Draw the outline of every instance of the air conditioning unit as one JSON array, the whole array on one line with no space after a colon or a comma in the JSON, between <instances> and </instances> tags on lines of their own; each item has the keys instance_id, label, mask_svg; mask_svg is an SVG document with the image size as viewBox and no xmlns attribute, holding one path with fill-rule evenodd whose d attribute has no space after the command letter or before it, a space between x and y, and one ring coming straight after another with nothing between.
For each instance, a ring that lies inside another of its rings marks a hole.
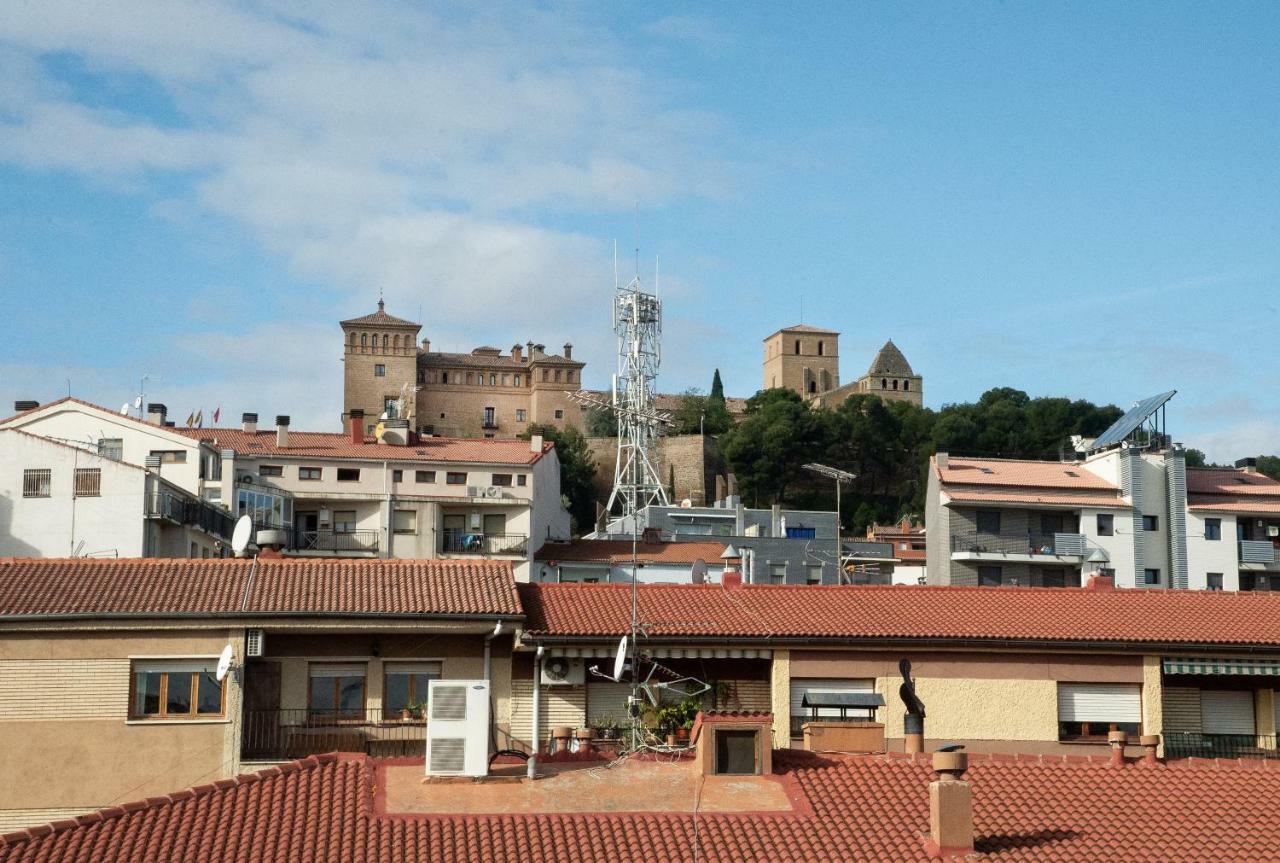
<instances>
[{"instance_id":1,"label":"air conditioning unit","mask_svg":"<svg viewBox=\"0 0 1280 863\"><path fill-rule=\"evenodd\" d=\"M428 696L429 710L427 728L426 775L485 777L488 770L490 727L489 681L430 680Z\"/></svg>"},{"instance_id":2,"label":"air conditioning unit","mask_svg":"<svg viewBox=\"0 0 1280 863\"><path fill-rule=\"evenodd\" d=\"M542 664L541 683L547 686L583 685L585 678L584 663L582 659L572 659L564 657L551 657L544 660Z\"/></svg>"},{"instance_id":3,"label":"air conditioning unit","mask_svg":"<svg viewBox=\"0 0 1280 863\"><path fill-rule=\"evenodd\" d=\"M482 496L482 487L476 486L467 486L467 497L478 497Z\"/></svg>"},{"instance_id":4,"label":"air conditioning unit","mask_svg":"<svg viewBox=\"0 0 1280 863\"><path fill-rule=\"evenodd\" d=\"M252 474L244 474L241 478L241 482L245 484L254 484L257 478Z\"/></svg>"},{"instance_id":5,"label":"air conditioning unit","mask_svg":"<svg viewBox=\"0 0 1280 863\"><path fill-rule=\"evenodd\" d=\"M251 628L246 630L245 635L245 656L254 658L263 657L265 649L265 637L264 630L259 628Z\"/></svg>"},{"instance_id":6,"label":"air conditioning unit","mask_svg":"<svg viewBox=\"0 0 1280 863\"><path fill-rule=\"evenodd\" d=\"M501 487L495 486L490 486L485 488L484 487L483 496L487 498L493 499L502 497L502 491Z\"/></svg>"}]
</instances>

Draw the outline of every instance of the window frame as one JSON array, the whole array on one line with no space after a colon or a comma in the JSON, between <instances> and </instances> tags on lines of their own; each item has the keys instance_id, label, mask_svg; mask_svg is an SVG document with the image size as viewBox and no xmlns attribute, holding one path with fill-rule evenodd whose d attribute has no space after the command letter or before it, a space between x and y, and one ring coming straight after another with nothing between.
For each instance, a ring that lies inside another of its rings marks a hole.
<instances>
[{"instance_id":1,"label":"window frame","mask_svg":"<svg viewBox=\"0 0 1280 863\"><path fill-rule=\"evenodd\" d=\"M998 509L975 509L975 532L990 535L999 535L1002 527L1002 512ZM983 527L983 519L989 519L994 518L995 522L995 529L991 530Z\"/></svg>"},{"instance_id":2,"label":"window frame","mask_svg":"<svg viewBox=\"0 0 1280 863\"><path fill-rule=\"evenodd\" d=\"M50 498L52 490L52 468L24 468L23 473L23 499Z\"/></svg>"},{"instance_id":3,"label":"window frame","mask_svg":"<svg viewBox=\"0 0 1280 863\"><path fill-rule=\"evenodd\" d=\"M491 485L499 487L513 487L513 473L495 473L491 475Z\"/></svg>"},{"instance_id":4,"label":"window frame","mask_svg":"<svg viewBox=\"0 0 1280 863\"><path fill-rule=\"evenodd\" d=\"M516 475L516 485L519 487L526 487L528 483L528 475L523 473Z\"/></svg>"},{"instance_id":5,"label":"window frame","mask_svg":"<svg viewBox=\"0 0 1280 863\"><path fill-rule=\"evenodd\" d=\"M415 470L415 483L429 483L434 484L436 481L436 471L432 470Z\"/></svg>"},{"instance_id":6,"label":"window frame","mask_svg":"<svg viewBox=\"0 0 1280 863\"><path fill-rule=\"evenodd\" d=\"M1145 513L1142 517L1142 526L1144 532L1159 532L1159 515L1146 515Z\"/></svg>"},{"instance_id":7,"label":"window frame","mask_svg":"<svg viewBox=\"0 0 1280 863\"><path fill-rule=\"evenodd\" d=\"M187 450L152 450L147 454L152 457L159 457L161 464L185 464L187 461Z\"/></svg>"},{"instance_id":8,"label":"window frame","mask_svg":"<svg viewBox=\"0 0 1280 863\"><path fill-rule=\"evenodd\" d=\"M1206 590L1211 591L1220 591L1224 590L1224 573L1206 572ZM1214 585L1215 576L1218 584Z\"/></svg>"},{"instance_id":9,"label":"window frame","mask_svg":"<svg viewBox=\"0 0 1280 863\"><path fill-rule=\"evenodd\" d=\"M446 474L446 485L466 485L468 474L465 472L448 471Z\"/></svg>"},{"instance_id":10,"label":"window frame","mask_svg":"<svg viewBox=\"0 0 1280 863\"><path fill-rule=\"evenodd\" d=\"M1221 541L1222 535L1221 526L1222 518L1205 518L1204 523L1204 539L1207 541Z\"/></svg>"},{"instance_id":11,"label":"window frame","mask_svg":"<svg viewBox=\"0 0 1280 863\"><path fill-rule=\"evenodd\" d=\"M259 464L257 473L259 477L278 477L283 478L283 465Z\"/></svg>"},{"instance_id":12,"label":"window frame","mask_svg":"<svg viewBox=\"0 0 1280 863\"><path fill-rule=\"evenodd\" d=\"M1095 517L1095 528L1097 536L1105 536L1110 537L1115 535L1114 518L1114 513L1097 513ZM1106 520L1104 529L1104 519Z\"/></svg>"},{"instance_id":13,"label":"window frame","mask_svg":"<svg viewBox=\"0 0 1280 863\"><path fill-rule=\"evenodd\" d=\"M443 661L436 659L392 659L383 661L383 696L382 707L384 720L390 719L406 710L411 711L411 718L425 723L426 708L428 704L429 681L426 692L418 693L416 689L416 677L426 677L428 681L443 679ZM408 701L404 707L388 707L388 695L390 691L390 678L395 675L408 677ZM405 670L398 670L395 666L423 666L434 665L434 677L429 671L419 672L412 672ZM410 705L417 705L418 715L414 716Z\"/></svg>"},{"instance_id":14,"label":"window frame","mask_svg":"<svg viewBox=\"0 0 1280 863\"><path fill-rule=\"evenodd\" d=\"M307 716L309 720L326 719L330 721L348 721L357 720L364 721L368 712L369 686L369 670L367 661L346 662L336 661L310 661L307 670ZM357 666L362 667L360 707L358 713L344 711L340 708L342 688L340 680L354 679L354 675L316 675L311 672L318 666ZM333 681L333 707L331 711L319 710L313 706L315 684L317 680L326 680Z\"/></svg>"},{"instance_id":15,"label":"window frame","mask_svg":"<svg viewBox=\"0 0 1280 863\"><path fill-rule=\"evenodd\" d=\"M977 567L977 586L982 587L999 587L1003 585L1003 574L1002 567L998 565L982 565ZM995 578L995 584L984 583L984 575L989 577L994 570Z\"/></svg>"},{"instance_id":16,"label":"window frame","mask_svg":"<svg viewBox=\"0 0 1280 863\"><path fill-rule=\"evenodd\" d=\"M1161 582L1160 577L1161 570L1158 568L1143 568L1143 586L1159 586ZM1151 580L1151 573L1155 573L1154 580Z\"/></svg>"},{"instance_id":17,"label":"window frame","mask_svg":"<svg viewBox=\"0 0 1280 863\"><path fill-rule=\"evenodd\" d=\"M1055 715L1058 726L1058 741L1069 743L1106 743L1110 732L1120 730L1126 731L1132 739L1142 734L1143 721L1141 694L1141 684L1125 683L1073 681L1056 681L1056 694ZM1118 696L1123 690L1127 698L1132 698L1136 691L1139 716L1137 722L1122 722L1110 720L1062 720L1061 690L1063 686L1075 686L1079 687L1096 686L1114 689ZM1069 731L1063 726L1080 726L1078 730Z\"/></svg>"},{"instance_id":18,"label":"window frame","mask_svg":"<svg viewBox=\"0 0 1280 863\"><path fill-rule=\"evenodd\" d=\"M323 474L323 468L319 467L305 466L299 466L298 471L298 481L321 481Z\"/></svg>"},{"instance_id":19,"label":"window frame","mask_svg":"<svg viewBox=\"0 0 1280 863\"><path fill-rule=\"evenodd\" d=\"M101 468L93 467L76 467L73 474L73 496L77 498L102 497L101 486Z\"/></svg>"},{"instance_id":20,"label":"window frame","mask_svg":"<svg viewBox=\"0 0 1280 863\"><path fill-rule=\"evenodd\" d=\"M385 377L386 369L385 364L379 363L374 365L373 373L374 377Z\"/></svg>"},{"instance_id":21,"label":"window frame","mask_svg":"<svg viewBox=\"0 0 1280 863\"><path fill-rule=\"evenodd\" d=\"M337 467L335 480L338 482L360 482L361 468Z\"/></svg>"},{"instance_id":22,"label":"window frame","mask_svg":"<svg viewBox=\"0 0 1280 863\"><path fill-rule=\"evenodd\" d=\"M414 509L393 509L392 528L393 535L417 535L417 518L418 510ZM413 523L411 528L406 529L399 526L398 521L398 517L406 514L410 515Z\"/></svg>"},{"instance_id":23,"label":"window frame","mask_svg":"<svg viewBox=\"0 0 1280 863\"><path fill-rule=\"evenodd\" d=\"M129 671L129 700L127 717L129 721L144 722L180 722L225 721L227 717L227 677L219 682L219 709L217 713L199 711L199 697L200 675L211 673L210 669L216 667L217 657L175 657L160 659L131 659ZM168 713L169 675L185 675L190 677L189 683L190 713ZM138 710L139 693L138 677L145 674L160 674L160 684L157 695L159 712L152 714Z\"/></svg>"}]
</instances>

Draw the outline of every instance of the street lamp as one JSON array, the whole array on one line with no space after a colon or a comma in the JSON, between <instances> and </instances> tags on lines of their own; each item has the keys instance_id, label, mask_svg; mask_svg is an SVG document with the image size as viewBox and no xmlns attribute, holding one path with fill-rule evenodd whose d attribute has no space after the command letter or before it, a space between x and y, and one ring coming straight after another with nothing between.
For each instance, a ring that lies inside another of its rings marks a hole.
<instances>
[{"instance_id":1,"label":"street lamp","mask_svg":"<svg viewBox=\"0 0 1280 863\"><path fill-rule=\"evenodd\" d=\"M842 564L841 520L841 484L856 480L856 474L828 466L816 463L803 464L803 468L809 471L835 480L837 504L836 539L836 556L837 578L841 584L844 580L844 574Z\"/></svg>"}]
</instances>

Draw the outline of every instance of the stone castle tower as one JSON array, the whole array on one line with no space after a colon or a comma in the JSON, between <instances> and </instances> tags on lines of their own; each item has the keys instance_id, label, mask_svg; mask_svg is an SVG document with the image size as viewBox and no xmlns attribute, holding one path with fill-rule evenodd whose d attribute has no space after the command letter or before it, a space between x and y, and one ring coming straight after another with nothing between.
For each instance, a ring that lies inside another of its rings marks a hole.
<instances>
[{"instance_id":1,"label":"stone castle tower","mask_svg":"<svg viewBox=\"0 0 1280 863\"><path fill-rule=\"evenodd\" d=\"M805 325L799 325L779 330L764 340L764 388L780 387L793 390L809 401L822 405L835 406L854 394L868 394L892 401L905 401L918 405L923 405L923 378L915 373L903 354L891 340L882 347L863 376L851 383L841 386L839 382L839 332Z\"/></svg>"},{"instance_id":2,"label":"stone castle tower","mask_svg":"<svg viewBox=\"0 0 1280 863\"><path fill-rule=\"evenodd\" d=\"M379 300L377 312L340 322L344 341L344 389L343 418L344 424L352 409L363 410L369 432L383 412L396 413L395 403L407 392L410 417L414 411L418 356L417 335L422 325L385 313L383 300Z\"/></svg>"}]
</instances>

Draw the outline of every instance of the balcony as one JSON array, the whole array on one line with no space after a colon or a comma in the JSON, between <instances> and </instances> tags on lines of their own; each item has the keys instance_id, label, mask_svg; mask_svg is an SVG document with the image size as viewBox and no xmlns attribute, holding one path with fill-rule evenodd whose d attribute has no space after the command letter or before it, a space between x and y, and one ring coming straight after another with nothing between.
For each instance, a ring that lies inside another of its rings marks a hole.
<instances>
[{"instance_id":1,"label":"balcony","mask_svg":"<svg viewBox=\"0 0 1280 863\"><path fill-rule=\"evenodd\" d=\"M1270 565L1276 563L1276 548L1270 540L1239 540L1238 545L1239 560L1241 564L1255 564Z\"/></svg>"},{"instance_id":2,"label":"balcony","mask_svg":"<svg viewBox=\"0 0 1280 863\"><path fill-rule=\"evenodd\" d=\"M366 529L338 531L327 529L307 531L294 531L291 550L302 552L353 553L376 554L379 550L380 531Z\"/></svg>"},{"instance_id":3,"label":"balcony","mask_svg":"<svg viewBox=\"0 0 1280 863\"><path fill-rule=\"evenodd\" d=\"M527 556L528 536L518 534L488 534L456 530L445 530L441 532L440 552L451 554L500 555Z\"/></svg>"},{"instance_id":4,"label":"balcony","mask_svg":"<svg viewBox=\"0 0 1280 863\"><path fill-rule=\"evenodd\" d=\"M951 539L952 560L1011 560L1034 563L1039 562L1054 564L1063 562L1078 563L1085 553L1085 537L1078 533L1031 534L1023 533L993 533L972 532L953 535Z\"/></svg>"},{"instance_id":5,"label":"balcony","mask_svg":"<svg viewBox=\"0 0 1280 863\"><path fill-rule=\"evenodd\" d=\"M230 540L234 527L234 519L224 509L204 502L168 492L152 492L146 499L146 517L170 522L174 524L195 527L220 538Z\"/></svg>"},{"instance_id":6,"label":"balcony","mask_svg":"<svg viewBox=\"0 0 1280 863\"><path fill-rule=\"evenodd\" d=\"M1187 757L1273 759L1280 758L1276 735L1226 735L1189 732L1166 732L1164 736L1165 757L1170 759Z\"/></svg>"},{"instance_id":7,"label":"balcony","mask_svg":"<svg viewBox=\"0 0 1280 863\"><path fill-rule=\"evenodd\" d=\"M383 717L381 709L369 709L352 715L316 714L304 709L285 710L248 710L244 712L241 734L241 757L246 760L292 760L334 751L363 753L377 757L423 756L425 752L425 721L420 716L406 718L401 714Z\"/></svg>"}]
</instances>

